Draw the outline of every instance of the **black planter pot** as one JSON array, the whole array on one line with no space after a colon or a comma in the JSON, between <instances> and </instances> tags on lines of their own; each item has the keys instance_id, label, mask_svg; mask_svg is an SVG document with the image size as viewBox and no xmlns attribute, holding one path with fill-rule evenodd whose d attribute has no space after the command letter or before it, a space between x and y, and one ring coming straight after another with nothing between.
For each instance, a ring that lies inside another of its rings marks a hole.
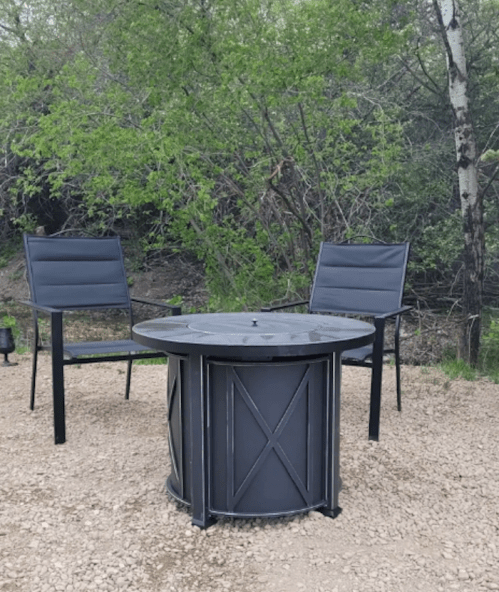
<instances>
[{"instance_id":1,"label":"black planter pot","mask_svg":"<svg viewBox=\"0 0 499 592\"><path fill-rule=\"evenodd\" d=\"M8 358L8 354L13 352L15 349L15 344L11 328L4 328L0 327L0 353L4 355L4 361L2 366L12 366L17 364L9 362Z\"/></svg>"}]
</instances>

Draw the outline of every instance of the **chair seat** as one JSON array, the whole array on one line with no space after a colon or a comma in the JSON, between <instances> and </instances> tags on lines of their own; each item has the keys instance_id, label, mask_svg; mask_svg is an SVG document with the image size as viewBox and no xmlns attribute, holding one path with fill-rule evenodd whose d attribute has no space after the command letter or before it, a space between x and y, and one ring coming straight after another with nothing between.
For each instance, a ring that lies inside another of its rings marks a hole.
<instances>
[{"instance_id":1,"label":"chair seat","mask_svg":"<svg viewBox=\"0 0 499 592\"><path fill-rule=\"evenodd\" d=\"M77 358L81 356L99 354L113 354L146 351L153 351L148 347L142 345L131 339L125 340L88 342L72 343L64 343L64 353L72 358Z\"/></svg>"},{"instance_id":2,"label":"chair seat","mask_svg":"<svg viewBox=\"0 0 499 592\"><path fill-rule=\"evenodd\" d=\"M360 348L344 351L342 354L342 360L346 361L363 362L368 358L372 356L373 350L373 345L368 345Z\"/></svg>"}]
</instances>

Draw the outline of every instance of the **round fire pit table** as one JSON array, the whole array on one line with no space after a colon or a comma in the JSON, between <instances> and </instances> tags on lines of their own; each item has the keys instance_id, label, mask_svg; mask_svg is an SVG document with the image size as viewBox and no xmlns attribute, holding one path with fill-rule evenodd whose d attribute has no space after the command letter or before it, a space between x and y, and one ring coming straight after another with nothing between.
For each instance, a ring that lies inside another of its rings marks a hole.
<instances>
[{"instance_id":1,"label":"round fire pit table","mask_svg":"<svg viewBox=\"0 0 499 592\"><path fill-rule=\"evenodd\" d=\"M192 508L192 523L205 529L217 516L250 517L270 517L287 515L317 509L334 518L339 512L339 445L341 352L373 343L375 330L372 324L336 316L263 312L259 313L225 313L185 315L152 320L133 326L133 336L136 342L169 353L168 390L169 441L172 467L167 483L168 493Z\"/></svg>"}]
</instances>

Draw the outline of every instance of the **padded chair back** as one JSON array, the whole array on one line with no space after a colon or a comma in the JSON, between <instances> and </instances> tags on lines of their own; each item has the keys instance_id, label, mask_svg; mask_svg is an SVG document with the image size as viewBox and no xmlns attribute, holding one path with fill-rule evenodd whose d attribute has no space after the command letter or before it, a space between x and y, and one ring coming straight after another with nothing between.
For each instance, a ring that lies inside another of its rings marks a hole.
<instances>
[{"instance_id":1,"label":"padded chair back","mask_svg":"<svg viewBox=\"0 0 499 592\"><path fill-rule=\"evenodd\" d=\"M120 237L91 238L83 237L44 237L24 235L24 243L28 278L32 300L37 304L64 309L119 308L131 308L130 299L124 266Z\"/></svg>"},{"instance_id":2,"label":"padded chair back","mask_svg":"<svg viewBox=\"0 0 499 592\"><path fill-rule=\"evenodd\" d=\"M401 307L409 249L409 243L395 244L341 244L321 243L310 301L310 311L320 313L331 312L349 314L360 314L374 316L396 310Z\"/></svg>"}]
</instances>

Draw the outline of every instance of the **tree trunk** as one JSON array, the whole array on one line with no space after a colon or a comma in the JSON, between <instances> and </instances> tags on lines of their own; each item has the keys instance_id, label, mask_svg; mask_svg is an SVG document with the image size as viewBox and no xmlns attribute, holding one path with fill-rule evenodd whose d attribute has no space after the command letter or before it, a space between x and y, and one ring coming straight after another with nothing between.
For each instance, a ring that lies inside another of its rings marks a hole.
<instances>
[{"instance_id":1,"label":"tree trunk","mask_svg":"<svg viewBox=\"0 0 499 592\"><path fill-rule=\"evenodd\" d=\"M467 91L468 80L462 30L459 17L459 8L456 0L433 0L446 52L449 81L449 94L455 120L454 125L460 198L463 224L464 244L463 319L463 323L459 355L474 367L477 363L479 354L484 270L484 243L483 200L478 185L476 144Z\"/></svg>"}]
</instances>

